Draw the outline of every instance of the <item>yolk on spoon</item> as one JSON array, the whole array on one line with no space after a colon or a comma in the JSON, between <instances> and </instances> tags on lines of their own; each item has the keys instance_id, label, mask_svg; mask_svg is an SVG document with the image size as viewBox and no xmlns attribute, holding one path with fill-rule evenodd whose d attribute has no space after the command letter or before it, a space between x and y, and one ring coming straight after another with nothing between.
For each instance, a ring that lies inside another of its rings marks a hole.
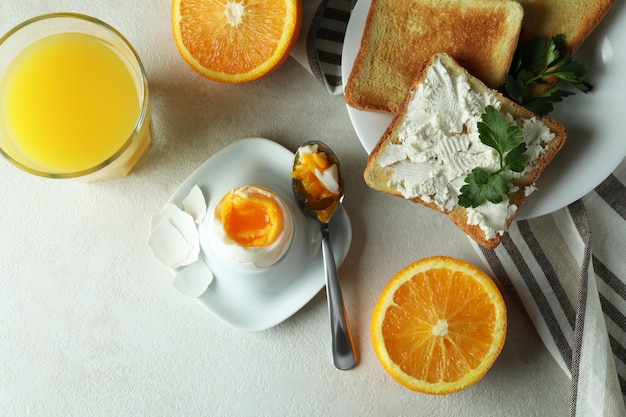
<instances>
[{"instance_id":1,"label":"yolk on spoon","mask_svg":"<svg viewBox=\"0 0 626 417\"><path fill-rule=\"evenodd\" d=\"M319 200L337 196L335 192L330 191L327 187L318 177L318 173L322 173L334 165L328 161L324 153L305 153L303 152L299 154L299 159L292 174L293 178L301 180L303 186L307 194Z\"/></svg>"}]
</instances>

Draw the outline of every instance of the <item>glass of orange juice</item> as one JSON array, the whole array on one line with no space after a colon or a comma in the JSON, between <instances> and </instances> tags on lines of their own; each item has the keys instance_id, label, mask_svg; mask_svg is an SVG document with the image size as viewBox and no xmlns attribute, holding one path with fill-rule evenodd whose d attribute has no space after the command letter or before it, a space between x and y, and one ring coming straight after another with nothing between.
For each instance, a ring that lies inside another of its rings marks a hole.
<instances>
[{"instance_id":1,"label":"glass of orange juice","mask_svg":"<svg viewBox=\"0 0 626 417\"><path fill-rule=\"evenodd\" d=\"M116 29L93 17L72 13L51 13L27 20L11 30L0 39L0 151L10 162L29 173L52 178L70 178L88 181L102 180L126 176L149 146L151 141L148 87L144 68L134 48Z\"/></svg>"}]
</instances>

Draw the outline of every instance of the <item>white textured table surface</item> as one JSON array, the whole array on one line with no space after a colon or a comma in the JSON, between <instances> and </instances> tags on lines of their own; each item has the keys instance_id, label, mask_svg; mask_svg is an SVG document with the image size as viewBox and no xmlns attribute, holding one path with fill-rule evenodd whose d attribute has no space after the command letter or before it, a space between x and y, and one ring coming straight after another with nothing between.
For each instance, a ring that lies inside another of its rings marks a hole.
<instances>
[{"instance_id":1,"label":"white textured table surface","mask_svg":"<svg viewBox=\"0 0 626 417\"><path fill-rule=\"evenodd\" d=\"M95 16L117 27L135 46L147 69L153 112L153 145L130 176L121 180L90 184L49 180L27 175L0 160L0 416L343 416L568 416L569 380L547 352L526 319L507 298L510 322L507 341L500 357L482 381L460 393L439 398L407 391L384 372L373 352L369 336L370 316L380 291L395 272L416 259L432 255L455 256L480 265L480 260L466 238L445 217L425 208L369 190L361 177L367 156L352 128L341 96L329 96L310 74L290 58L278 71L258 81L243 85L224 85L203 79L189 68L178 55L171 33L170 0L110 0L102 3L71 0L0 2L0 29L2 33L27 18L50 11L77 11ZM341 159L347 183L345 206L353 226L353 244L339 272L360 358L359 366L350 371L338 371L332 366L325 292L321 291L303 309L277 327L258 333L242 333L219 322L195 301L180 294L171 285L170 273L153 258L147 244L149 217L158 212L178 185L202 163L230 143L251 136L267 137L294 151L302 141L319 139L333 147Z\"/></svg>"}]
</instances>

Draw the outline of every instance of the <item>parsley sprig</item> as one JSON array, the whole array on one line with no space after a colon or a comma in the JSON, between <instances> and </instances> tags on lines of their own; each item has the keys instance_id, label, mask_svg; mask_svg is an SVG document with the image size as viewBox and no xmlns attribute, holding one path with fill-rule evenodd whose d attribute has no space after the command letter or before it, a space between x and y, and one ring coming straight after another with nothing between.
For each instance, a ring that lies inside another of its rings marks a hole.
<instances>
[{"instance_id":1,"label":"parsley sprig","mask_svg":"<svg viewBox=\"0 0 626 417\"><path fill-rule=\"evenodd\" d=\"M481 205L487 200L493 203L500 203L511 188L511 181L500 174L507 169L518 173L524 170L528 161L527 150L522 130L516 125L510 124L507 119L492 106L485 107L485 111L481 116L481 120L477 125L480 139L482 143L495 149L499 153L500 167L497 171L492 172L480 167L474 168L465 179L465 184L460 188L461 193L458 198L458 205L465 207L477 207Z\"/></svg>"},{"instance_id":2,"label":"parsley sprig","mask_svg":"<svg viewBox=\"0 0 626 417\"><path fill-rule=\"evenodd\" d=\"M569 90L563 90L556 85L544 90L539 86L547 84L549 79L553 77L563 81L582 92L586 93L592 90L593 86L582 79L587 74L587 66L574 60L567 49L564 37L561 33L549 39L540 37L519 44L512 62L509 72L505 77L504 92L508 97L539 115L544 116L553 110L553 104L575 93Z\"/></svg>"}]
</instances>

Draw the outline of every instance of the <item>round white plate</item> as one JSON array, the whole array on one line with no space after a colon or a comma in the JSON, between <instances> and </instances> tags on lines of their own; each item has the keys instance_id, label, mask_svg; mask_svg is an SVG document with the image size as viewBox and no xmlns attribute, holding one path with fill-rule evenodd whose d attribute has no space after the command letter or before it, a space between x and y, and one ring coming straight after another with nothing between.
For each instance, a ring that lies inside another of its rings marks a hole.
<instances>
[{"instance_id":1,"label":"round white plate","mask_svg":"<svg viewBox=\"0 0 626 417\"><path fill-rule=\"evenodd\" d=\"M201 244L201 256L213 272L214 278L207 291L197 299L207 310L224 323L240 330L254 332L270 328L289 318L315 296L326 283L319 239L311 238L313 233L319 232L319 226L311 219L303 215L298 208L292 194L290 173L292 169L294 154L284 147L268 139L247 138L228 146L214 155L184 181L168 202L179 205L194 185L198 185L204 194L209 212L199 227L201 234L210 218L212 209L222 196L233 188L246 185L260 185L272 190L290 206L294 214L296 232L300 232L300 245L309 246L304 249L309 255L295 262L291 261L288 268L283 267L279 270L288 276L289 282L277 290L253 290L249 288L238 288L228 285L229 278L248 279L245 275L253 273L228 268L216 253L207 253L207 245ZM351 243L352 231L350 221L344 209L340 207L333 217L330 224L331 243L337 266L344 261Z\"/></svg>"},{"instance_id":2,"label":"round white plate","mask_svg":"<svg viewBox=\"0 0 626 417\"><path fill-rule=\"evenodd\" d=\"M624 138L622 121L626 104L626 79L623 74L626 69L626 50L619 46L626 37L626 7L623 1L616 2L605 18L586 41L576 54L575 59L587 65L589 69L586 79L595 87L589 94L577 93L556 104L555 109L549 116L563 123L568 132L567 142L554 160L538 180L537 185L539 189L526 200L516 219L532 218L555 211L579 199L598 185L616 168L626 155L626 142ZM342 78L345 85L358 52L371 0L358 0L347 27L342 56ZM392 115L362 111L348 106L348 113L357 134L365 150L370 153L392 120Z\"/></svg>"}]
</instances>

